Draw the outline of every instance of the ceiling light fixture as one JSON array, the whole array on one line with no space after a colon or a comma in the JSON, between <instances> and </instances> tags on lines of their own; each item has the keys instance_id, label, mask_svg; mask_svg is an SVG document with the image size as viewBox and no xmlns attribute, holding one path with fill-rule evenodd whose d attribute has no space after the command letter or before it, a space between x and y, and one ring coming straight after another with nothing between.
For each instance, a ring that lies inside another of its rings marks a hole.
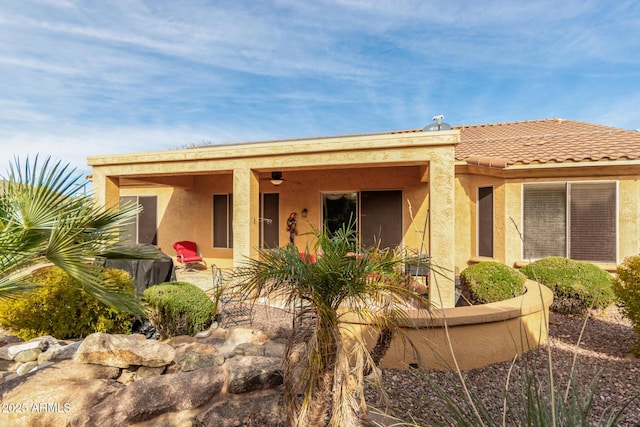
<instances>
[{"instance_id":1,"label":"ceiling light fixture","mask_svg":"<svg viewBox=\"0 0 640 427\"><path fill-rule=\"evenodd\" d=\"M278 186L282 184L284 180L283 180L282 176L282 172L276 171L275 171L271 173L271 177L270 181L274 186Z\"/></svg>"}]
</instances>

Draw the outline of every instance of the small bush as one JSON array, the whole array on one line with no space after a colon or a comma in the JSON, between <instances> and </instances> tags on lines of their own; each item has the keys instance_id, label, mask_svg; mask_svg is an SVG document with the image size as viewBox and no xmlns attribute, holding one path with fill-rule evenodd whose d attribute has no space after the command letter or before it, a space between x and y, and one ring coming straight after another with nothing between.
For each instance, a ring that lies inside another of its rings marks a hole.
<instances>
[{"instance_id":1,"label":"small bush","mask_svg":"<svg viewBox=\"0 0 640 427\"><path fill-rule=\"evenodd\" d=\"M133 318L129 313L121 313L105 305L83 291L79 282L57 267L47 267L35 272L32 277L32 283L38 287L33 291L20 295L16 298L4 300L0 304L0 324L11 329L13 333L25 339L29 339L44 335L50 335L59 339L82 338L94 332L119 333L129 333ZM134 293L134 285L128 273L118 269L105 269L101 276L114 286Z\"/></svg>"},{"instance_id":2,"label":"small bush","mask_svg":"<svg viewBox=\"0 0 640 427\"><path fill-rule=\"evenodd\" d=\"M596 265L591 263L573 260L561 257L548 257L536 261L522 268L521 272L531 279L538 281L551 289L554 293L554 301L550 309L564 314L580 314L591 308L605 308L614 302L615 298L613 290L613 277L608 273Z\"/></svg>"},{"instance_id":3,"label":"small bush","mask_svg":"<svg viewBox=\"0 0 640 427\"><path fill-rule=\"evenodd\" d=\"M192 335L209 327L214 319L216 307L213 301L199 288L191 283L181 282L171 282L153 286L145 290L143 296L148 317L160 334L161 338L166 338L179 335Z\"/></svg>"},{"instance_id":4,"label":"small bush","mask_svg":"<svg viewBox=\"0 0 640 427\"><path fill-rule=\"evenodd\" d=\"M625 259L623 263L617 267L614 283L614 291L621 303L621 309L623 313L632 323L635 332L640 336L640 256L633 256Z\"/></svg>"},{"instance_id":5,"label":"small bush","mask_svg":"<svg viewBox=\"0 0 640 427\"><path fill-rule=\"evenodd\" d=\"M500 301L513 298L524 293L524 284L526 277L522 274L513 268L497 262L490 261L488 262L482 262L471 266L462 271L461 275L462 295L472 303L477 304L482 304Z\"/></svg>"}]
</instances>

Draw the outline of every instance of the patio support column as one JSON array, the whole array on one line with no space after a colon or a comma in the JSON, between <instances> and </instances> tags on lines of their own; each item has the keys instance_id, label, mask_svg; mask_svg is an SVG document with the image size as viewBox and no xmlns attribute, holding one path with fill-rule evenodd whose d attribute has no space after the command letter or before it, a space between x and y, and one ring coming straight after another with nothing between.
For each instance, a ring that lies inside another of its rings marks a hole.
<instances>
[{"instance_id":1,"label":"patio support column","mask_svg":"<svg viewBox=\"0 0 640 427\"><path fill-rule=\"evenodd\" d=\"M258 221L253 220L259 218L259 177L255 172L248 168L239 168L233 170L233 263L234 267L241 265L245 262L247 257L254 258L257 256L257 249L259 245L259 226Z\"/></svg>"},{"instance_id":2,"label":"patio support column","mask_svg":"<svg viewBox=\"0 0 640 427\"><path fill-rule=\"evenodd\" d=\"M430 224L429 229L430 254L432 262L436 269L440 268L437 275L431 268L429 280L430 286L429 298L434 306L445 308L455 306L455 278L454 274L455 258L455 211L454 207L455 196L454 152L453 147L447 147L447 150L438 150L431 159L429 169Z\"/></svg>"},{"instance_id":3,"label":"patio support column","mask_svg":"<svg viewBox=\"0 0 640 427\"><path fill-rule=\"evenodd\" d=\"M92 178L92 191L94 200L98 206L105 207L118 206L120 193L119 180L117 177L111 177L100 174L94 174Z\"/></svg>"}]
</instances>

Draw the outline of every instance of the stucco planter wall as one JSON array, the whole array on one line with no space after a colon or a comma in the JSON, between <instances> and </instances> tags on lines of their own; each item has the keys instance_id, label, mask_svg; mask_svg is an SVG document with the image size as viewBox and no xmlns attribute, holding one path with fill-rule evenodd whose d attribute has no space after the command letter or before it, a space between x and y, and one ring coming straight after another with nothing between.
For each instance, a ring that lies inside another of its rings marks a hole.
<instances>
[{"instance_id":1,"label":"stucco planter wall","mask_svg":"<svg viewBox=\"0 0 640 427\"><path fill-rule=\"evenodd\" d=\"M548 316L553 297L552 290L533 281L527 281L525 295L499 302L481 305L434 310L430 313L425 311L408 310L408 318L402 329L404 340L397 334L387 354L380 363L383 368L406 369L417 365L423 368L445 370L455 369L455 361L462 371L482 367L493 363L512 360L515 355L534 348L546 340L548 333ZM372 345L376 338L370 326L362 323L353 315L346 315L347 329L349 334L361 334Z\"/></svg>"}]
</instances>

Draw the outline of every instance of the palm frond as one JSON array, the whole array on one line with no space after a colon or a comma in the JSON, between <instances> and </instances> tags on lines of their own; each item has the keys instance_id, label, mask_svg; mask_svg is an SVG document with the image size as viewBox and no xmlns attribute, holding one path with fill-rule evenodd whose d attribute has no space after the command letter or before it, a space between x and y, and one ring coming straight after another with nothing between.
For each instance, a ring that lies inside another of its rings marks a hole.
<instances>
[{"instance_id":1,"label":"palm frond","mask_svg":"<svg viewBox=\"0 0 640 427\"><path fill-rule=\"evenodd\" d=\"M0 298L11 296L21 287L27 286L29 273L24 267L48 260L78 280L86 291L99 300L117 309L140 313L140 304L129 295L105 282L99 277L100 269L92 263L100 253L111 250L117 243L122 226L134 219L138 209L135 205L120 209L107 209L95 205L94 201L85 195L79 195L81 175L68 165L61 162L54 163L48 158L41 164L37 155L32 163L28 158L23 165L18 158L10 166L8 177L0 197Z\"/></svg>"},{"instance_id":2,"label":"palm frond","mask_svg":"<svg viewBox=\"0 0 640 427\"><path fill-rule=\"evenodd\" d=\"M430 306L425 296L417 295L407 287L408 277L405 266L410 263L432 268L426 259L414 259L413 255L401 251L359 247L357 242L354 223L348 223L334 233L312 229L314 239L311 251L315 256L315 262L310 262L308 256L302 256L295 245L260 251L258 259L250 259L233 274L244 292L256 298L263 296L276 296L290 306L305 307L302 312L312 314L311 321L297 322L287 346L285 368L285 391L290 425L351 425L362 410L366 414L366 403L363 399L363 378L382 358L381 354L372 355L364 340L358 337L354 346L346 344L342 329L348 328L345 317L355 315L360 322L370 325L373 330L386 334L381 346L374 348L383 355L390 343L390 337L398 330L398 326L408 322L407 309L425 310Z\"/></svg>"}]
</instances>

